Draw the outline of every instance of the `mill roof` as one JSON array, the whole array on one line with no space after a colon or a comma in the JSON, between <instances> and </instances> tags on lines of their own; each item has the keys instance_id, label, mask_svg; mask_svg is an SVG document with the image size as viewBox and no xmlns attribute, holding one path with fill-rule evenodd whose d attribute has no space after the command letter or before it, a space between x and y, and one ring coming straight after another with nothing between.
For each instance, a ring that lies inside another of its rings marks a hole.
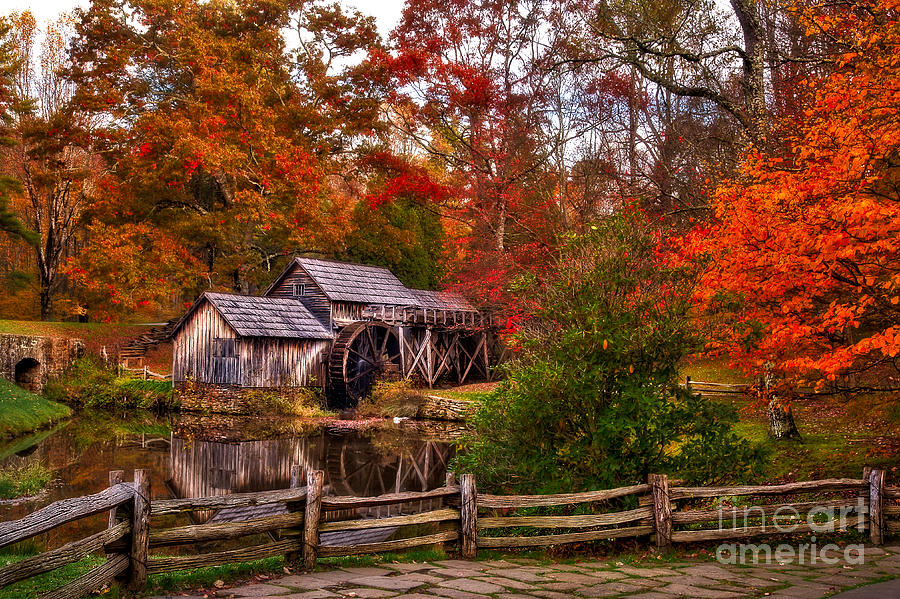
<instances>
[{"instance_id":1,"label":"mill roof","mask_svg":"<svg viewBox=\"0 0 900 599\"><path fill-rule=\"evenodd\" d=\"M188 318L205 300L210 302L227 322L240 336L251 337L269 337L315 339L332 339L334 334L297 299L250 296L222 293L204 292L176 327L175 331L181 328Z\"/></svg>"},{"instance_id":2,"label":"mill roof","mask_svg":"<svg viewBox=\"0 0 900 599\"><path fill-rule=\"evenodd\" d=\"M297 256L293 261L305 270L331 301L340 301L371 304L416 305L416 298L388 268Z\"/></svg>"},{"instance_id":3,"label":"mill roof","mask_svg":"<svg viewBox=\"0 0 900 599\"><path fill-rule=\"evenodd\" d=\"M462 295L450 292L415 289L409 289L410 293L414 296L417 305L424 308L431 309L474 312L475 309Z\"/></svg>"}]
</instances>

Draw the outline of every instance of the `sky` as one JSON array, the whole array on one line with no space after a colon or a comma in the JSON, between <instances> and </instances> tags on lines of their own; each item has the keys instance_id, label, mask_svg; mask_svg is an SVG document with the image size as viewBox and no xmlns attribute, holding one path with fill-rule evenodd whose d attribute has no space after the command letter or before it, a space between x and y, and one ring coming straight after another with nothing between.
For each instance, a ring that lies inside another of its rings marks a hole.
<instances>
[{"instance_id":1,"label":"sky","mask_svg":"<svg viewBox=\"0 0 900 599\"><path fill-rule=\"evenodd\" d=\"M89 0L0 0L0 15L15 11L31 10L39 20L52 19L62 12L71 10L76 7L85 7L89 6ZM357 8L362 12L376 17L380 33L385 37L399 20L404 0L340 0L344 5Z\"/></svg>"}]
</instances>

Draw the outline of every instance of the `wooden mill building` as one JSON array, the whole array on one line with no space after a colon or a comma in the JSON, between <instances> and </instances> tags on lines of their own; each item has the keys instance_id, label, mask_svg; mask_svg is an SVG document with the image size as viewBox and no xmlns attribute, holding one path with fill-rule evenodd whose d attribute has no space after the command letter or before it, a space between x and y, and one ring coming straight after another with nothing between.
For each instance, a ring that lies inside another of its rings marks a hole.
<instances>
[{"instance_id":1,"label":"wooden mill building","mask_svg":"<svg viewBox=\"0 0 900 599\"><path fill-rule=\"evenodd\" d=\"M431 386L444 379L461 384L474 378L489 379L500 354L491 317L473 308L464 298L456 294L407 288L386 268L312 258L296 257L260 297L206 292L195 303L174 329L173 380L185 406L226 411L249 411L253 392L299 387L325 387L331 407L352 407L367 394L378 378L411 377Z\"/></svg>"}]
</instances>

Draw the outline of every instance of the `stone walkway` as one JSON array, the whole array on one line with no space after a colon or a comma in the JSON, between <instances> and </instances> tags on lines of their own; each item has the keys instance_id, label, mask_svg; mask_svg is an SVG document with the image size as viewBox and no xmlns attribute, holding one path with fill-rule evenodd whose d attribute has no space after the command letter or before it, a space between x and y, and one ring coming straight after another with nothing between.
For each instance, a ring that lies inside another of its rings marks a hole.
<instances>
[{"instance_id":1,"label":"stone walkway","mask_svg":"<svg viewBox=\"0 0 900 599\"><path fill-rule=\"evenodd\" d=\"M887 578L900 578L900 545L881 548L867 547L862 565L830 565L820 562L814 565L776 564L742 566L706 561L663 561L632 566L616 561L585 561L573 564L541 564L535 561L510 557L503 560L483 561L444 560L431 563L399 563L373 567L348 568L275 578L262 582L218 590L213 596L219 598L339 599L589 599L605 597L628 597L634 599L673 599L677 597L724 599L767 596L772 598L809 599L830 596L844 590ZM888 599L882 590L878 599Z\"/></svg>"}]
</instances>

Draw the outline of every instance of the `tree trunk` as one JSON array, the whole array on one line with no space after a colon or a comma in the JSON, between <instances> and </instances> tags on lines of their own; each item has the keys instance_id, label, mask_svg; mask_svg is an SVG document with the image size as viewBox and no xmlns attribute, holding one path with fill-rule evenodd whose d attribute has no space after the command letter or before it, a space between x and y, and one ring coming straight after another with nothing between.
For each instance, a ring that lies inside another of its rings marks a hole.
<instances>
[{"instance_id":1,"label":"tree trunk","mask_svg":"<svg viewBox=\"0 0 900 599\"><path fill-rule=\"evenodd\" d=\"M745 106L750 127L749 134L754 142L759 142L766 132L765 73L765 40L758 7L755 0L731 0L731 5L739 23L743 34L745 54L742 61L743 76L741 83L743 89Z\"/></svg>"},{"instance_id":2,"label":"tree trunk","mask_svg":"<svg viewBox=\"0 0 900 599\"><path fill-rule=\"evenodd\" d=\"M799 439L800 435L795 423L789 403L781 400L777 395L775 371L771 362L765 362L764 371L760 381L762 390L770 398L767 406L768 430L770 437L774 439L787 439L794 438Z\"/></svg>"},{"instance_id":3,"label":"tree trunk","mask_svg":"<svg viewBox=\"0 0 900 599\"><path fill-rule=\"evenodd\" d=\"M40 316L42 321L49 321L53 319L53 295L50 284L43 280L41 281L40 298Z\"/></svg>"},{"instance_id":4,"label":"tree trunk","mask_svg":"<svg viewBox=\"0 0 900 599\"><path fill-rule=\"evenodd\" d=\"M774 395L768 403L767 410L769 434L773 439L800 439L800 434L795 423L790 405L783 403Z\"/></svg>"}]
</instances>

